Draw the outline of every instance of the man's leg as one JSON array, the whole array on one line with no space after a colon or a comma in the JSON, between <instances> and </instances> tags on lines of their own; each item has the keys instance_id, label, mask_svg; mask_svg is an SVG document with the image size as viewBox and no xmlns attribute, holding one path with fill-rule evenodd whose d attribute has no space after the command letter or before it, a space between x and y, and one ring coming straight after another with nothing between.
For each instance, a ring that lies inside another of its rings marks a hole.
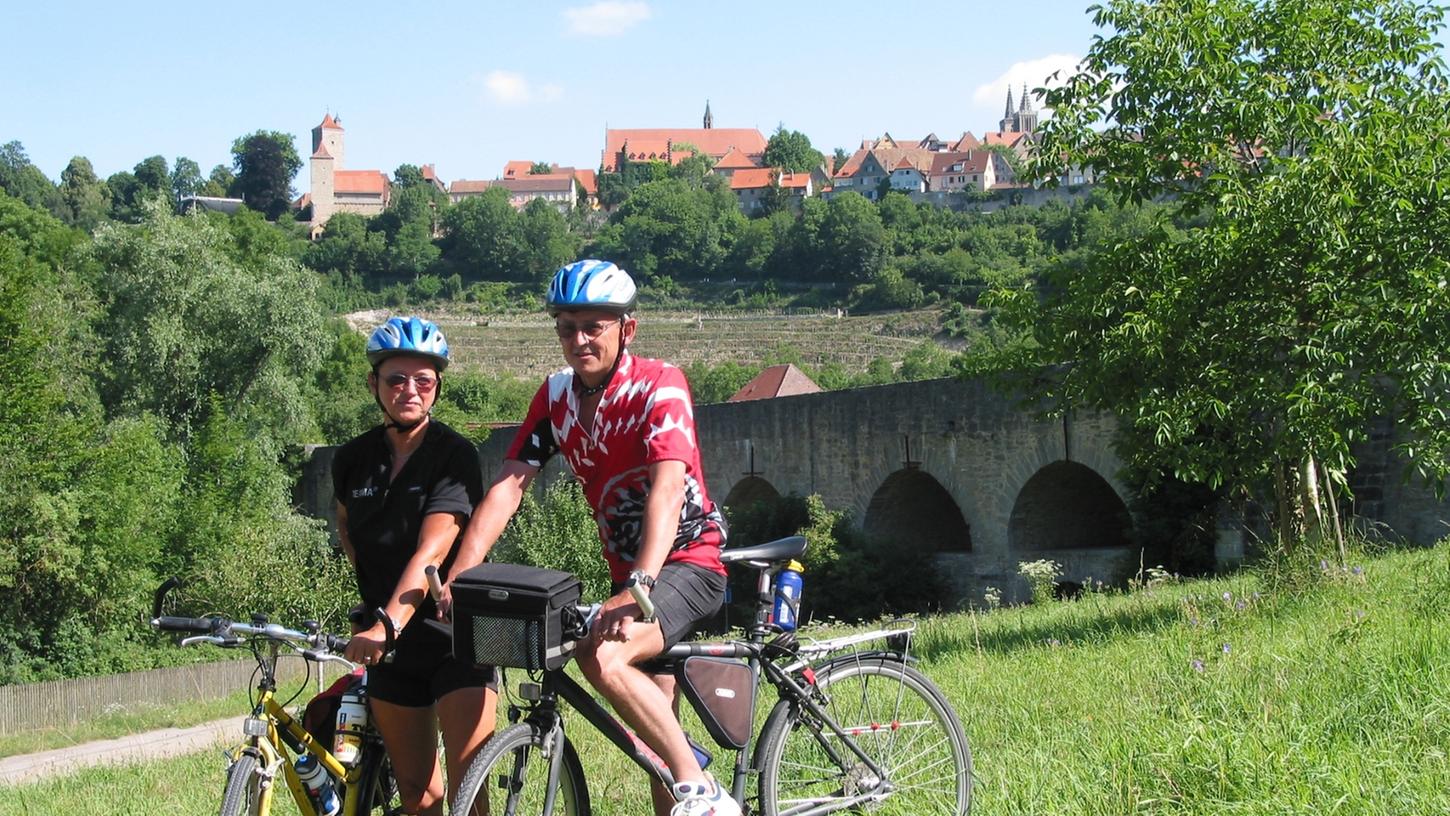
<instances>
[{"instance_id":1,"label":"man's leg","mask_svg":"<svg viewBox=\"0 0 1450 816\"><path fill-rule=\"evenodd\" d=\"M651 779L651 797L656 816L669 816L676 802L673 792L665 785L657 779ZM675 676L668 674L652 674L651 679L672 702L672 710L678 723L679 705L679 698L677 693Z\"/></svg>"}]
</instances>

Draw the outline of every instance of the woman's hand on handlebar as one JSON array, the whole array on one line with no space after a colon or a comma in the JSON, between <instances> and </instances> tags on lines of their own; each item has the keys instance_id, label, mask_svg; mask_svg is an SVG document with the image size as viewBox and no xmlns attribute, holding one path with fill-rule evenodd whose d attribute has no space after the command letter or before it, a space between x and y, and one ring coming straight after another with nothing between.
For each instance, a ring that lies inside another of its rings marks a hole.
<instances>
[{"instance_id":1,"label":"woman's hand on handlebar","mask_svg":"<svg viewBox=\"0 0 1450 816\"><path fill-rule=\"evenodd\" d=\"M344 652L344 657L351 662L369 666L376 665L382 661L386 642L386 631L382 622L376 622L370 627L362 631L354 633Z\"/></svg>"}]
</instances>

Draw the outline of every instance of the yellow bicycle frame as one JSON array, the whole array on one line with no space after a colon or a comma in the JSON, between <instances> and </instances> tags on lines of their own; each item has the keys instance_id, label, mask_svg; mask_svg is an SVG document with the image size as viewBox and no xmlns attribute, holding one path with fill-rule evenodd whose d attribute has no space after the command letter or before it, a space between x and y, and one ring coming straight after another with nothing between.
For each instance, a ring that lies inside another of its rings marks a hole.
<instances>
[{"instance_id":1,"label":"yellow bicycle frame","mask_svg":"<svg viewBox=\"0 0 1450 816\"><path fill-rule=\"evenodd\" d=\"M356 812L361 787L362 761L350 769L344 767L328 749L320 744L275 698L272 691L264 691L254 711L253 719L261 719L268 725L266 738L254 736L233 754L248 750L257 751L260 769L275 782L276 768L281 767L284 778L301 813L305 816L317 816L317 812L302 781L296 772L286 743L280 735L285 732L335 777L343 780L343 790L337 791L344 801L342 816L365 816ZM257 813L261 816L269 814L275 787L272 783L260 786Z\"/></svg>"}]
</instances>

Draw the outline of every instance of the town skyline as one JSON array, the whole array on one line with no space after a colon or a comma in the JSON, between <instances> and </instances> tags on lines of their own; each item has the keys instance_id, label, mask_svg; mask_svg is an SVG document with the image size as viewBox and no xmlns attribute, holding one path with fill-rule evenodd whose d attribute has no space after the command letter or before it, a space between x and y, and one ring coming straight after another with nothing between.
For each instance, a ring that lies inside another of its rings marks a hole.
<instances>
[{"instance_id":1,"label":"town skyline","mask_svg":"<svg viewBox=\"0 0 1450 816\"><path fill-rule=\"evenodd\" d=\"M0 55L0 94L8 108L0 141L19 140L36 166L54 180L73 155L86 156L103 179L152 155L192 158L206 172L216 164L231 164L231 140L260 129L290 133L303 160L310 154L310 129L329 112L349 130L348 166L393 172L400 164L432 164L442 179L495 179L509 160L541 161L596 169L607 128L698 128L708 101L717 127L757 128L767 136L781 126L804 133L827 156L888 132L899 138L950 137L996 129L1009 86L1014 96L1073 66L1095 32L1082 2L1028 0L1013 7L1013 19L1031 21L1031 30L1003 18L975 20L983 13L908 2L894 7L893 23L865 3L776 7L754 0L713 9L662 2L542 3L525 10L448 3L410 12L368 2L335 19L309 19L303 32L271 23L286 7L266 1L233 18L223 10L164 3L141 16L99 4L63 2L17 9L15 47ZM55 42L60 31L72 57L41 71L27 71ZM211 49L167 50L197 32L214 32L223 39ZM169 48L127 50L137 36L161 42ZM292 182L298 191L306 190L306 168ZM902 32L923 30L913 46ZM461 47L471 35L481 47Z\"/></svg>"}]
</instances>

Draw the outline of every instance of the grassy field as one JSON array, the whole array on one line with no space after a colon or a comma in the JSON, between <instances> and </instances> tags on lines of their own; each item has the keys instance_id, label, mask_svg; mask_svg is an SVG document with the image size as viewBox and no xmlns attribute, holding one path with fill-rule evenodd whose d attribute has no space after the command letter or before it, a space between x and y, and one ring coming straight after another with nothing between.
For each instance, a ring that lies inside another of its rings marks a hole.
<instances>
[{"instance_id":1,"label":"grassy field","mask_svg":"<svg viewBox=\"0 0 1450 816\"><path fill-rule=\"evenodd\" d=\"M863 316L752 314L703 315L671 313L642 315L634 350L641 355L666 359L682 367L699 362L716 365L726 362L755 366L787 346L798 351L803 362L814 367L836 362L851 373L861 372L877 357L897 361L920 342L932 339L940 329L940 314L936 310ZM562 367L558 345L547 315L465 316L444 313L427 315L443 326L458 366L467 371L504 372L532 381ZM348 315L349 322L360 330L372 329L385 315L381 312L365 312Z\"/></svg>"},{"instance_id":2,"label":"grassy field","mask_svg":"<svg viewBox=\"0 0 1450 816\"><path fill-rule=\"evenodd\" d=\"M1294 582L1253 572L1218 580L1165 584L1128 593L1087 594L1077 601L929 619L923 624L917 646L925 670L947 691L972 741L977 779L973 811L982 814L1421 814L1450 812L1450 613L1450 545L1353 559L1347 566L1309 566ZM0 814L89 813L181 814L211 810L221 784L221 759L214 753L124 770L96 770L4 791ZM576 729L598 814L646 813L643 787L635 773Z\"/></svg>"}]
</instances>

